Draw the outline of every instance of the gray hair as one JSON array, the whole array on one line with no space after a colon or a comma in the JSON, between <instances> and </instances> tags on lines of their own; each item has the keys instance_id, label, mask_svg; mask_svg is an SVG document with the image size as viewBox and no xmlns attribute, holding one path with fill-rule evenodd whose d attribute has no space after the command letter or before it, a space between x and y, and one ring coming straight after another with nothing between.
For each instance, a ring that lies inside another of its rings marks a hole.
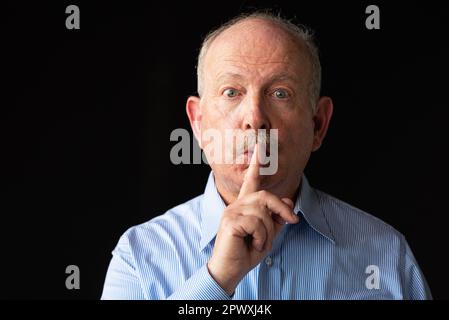
<instances>
[{"instance_id":1,"label":"gray hair","mask_svg":"<svg viewBox=\"0 0 449 320\"><path fill-rule=\"evenodd\" d=\"M216 29L207 34L203 41L198 57L197 72L197 88L199 96L201 97L203 90L203 68L204 58L213 41L224 31L240 22L251 19L262 19L273 23L285 30L297 40L306 46L308 56L311 66L311 78L309 82L309 98L313 111L320 96L321 82L321 67L318 50L313 38L313 31L305 26L303 25L298 25L278 15L266 12L256 12L254 13L240 15L230 20Z\"/></svg>"}]
</instances>

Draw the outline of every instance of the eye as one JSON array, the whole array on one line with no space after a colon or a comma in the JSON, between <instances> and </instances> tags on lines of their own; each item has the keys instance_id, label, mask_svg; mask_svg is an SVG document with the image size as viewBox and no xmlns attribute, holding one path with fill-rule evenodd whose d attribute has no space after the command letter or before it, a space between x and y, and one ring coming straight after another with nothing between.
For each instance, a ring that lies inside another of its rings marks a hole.
<instances>
[{"instance_id":1,"label":"eye","mask_svg":"<svg viewBox=\"0 0 449 320\"><path fill-rule=\"evenodd\" d=\"M275 98L280 99L285 99L289 97L289 93L286 90L282 89L279 89L275 90L272 94Z\"/></svg>"},{"instance_id":2,"label":"eye","mask_svg":"<svg viewBox=\"0 0 449 320\"><path fill-rule=\"evenodd\" d=\"M227 88L229 89L226 89L223 93L226 97L231 98L237 97L238 96L238 92L237 90L232 88Z\"/></svg>"}]
</instances>

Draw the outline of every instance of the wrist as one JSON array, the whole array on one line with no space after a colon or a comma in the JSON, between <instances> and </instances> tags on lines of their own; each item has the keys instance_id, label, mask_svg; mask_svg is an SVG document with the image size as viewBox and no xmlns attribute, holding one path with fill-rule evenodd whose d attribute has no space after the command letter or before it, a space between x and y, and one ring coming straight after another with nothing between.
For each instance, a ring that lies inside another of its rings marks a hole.
<instances>
[{"instance_id":1,"label":"wrist","mask_svg":"<svg viewBox=\"0 0 449 320\"><path fill-rule=\"evenodd\" d=\"M215 268L215 267L211 261L210 261L206 264L209 274L213 279L229 296L233 295L238 282L221 273L219 269Z\"/></svg>"}]
</instances>

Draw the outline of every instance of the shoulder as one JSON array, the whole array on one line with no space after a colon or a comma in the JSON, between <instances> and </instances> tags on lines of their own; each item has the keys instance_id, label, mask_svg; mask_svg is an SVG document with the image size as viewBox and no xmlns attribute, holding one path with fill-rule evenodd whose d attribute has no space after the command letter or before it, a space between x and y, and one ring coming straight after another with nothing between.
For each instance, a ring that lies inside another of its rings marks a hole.
<instances>
[{"instance_id":1,"label":"shoulder","mask_svg":"<svg viewBox=\"0 0 449 320\"><path fill-rule=\"evenodd\" d=\"M371 241L379 241L376 243L387 243L400 246L404 243L405 239L403 235L392 226L373 215L350 204L320 190L314 189L316 193L320 207L335 236L341 240L348 241L360 241L364 242Z\"/></svg>"},{"instance_id":2,"label":"shoulder","mask_svg":"<svg viewBox=\"0 0 449 320\"><path fill-rule=\"evenodd\" d=\"M201 203L203 195L200 195L184 203L170 209L161 215L155 217L141 224L129 228L120 238L119 243L128 246L128 249L135 254L144 252L148 253L151 251L170 250L180 246L180 243L187 238L190 241L198 240L200 236L201 210Z\"/></svg>"}]
</instances>

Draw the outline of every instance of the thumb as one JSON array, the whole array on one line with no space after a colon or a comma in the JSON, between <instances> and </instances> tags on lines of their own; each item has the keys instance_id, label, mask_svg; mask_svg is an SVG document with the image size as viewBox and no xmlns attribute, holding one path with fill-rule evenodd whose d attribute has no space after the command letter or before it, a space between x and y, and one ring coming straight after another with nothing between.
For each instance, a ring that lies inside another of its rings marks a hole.
<instances>
[{"instance_id":1,"label":"thumb","mask_svg":"<svg viewBox=\"0 0 449 320\"><path fill-rule=\"evenodd\" d=\"M288 198L283 198L280 200L286 204L293 210L294 206L294 204L292 200Z\"/></svg>"},{"instance_id":2,"label":"thumb","mask_svg":"<svg viewBox=\"0 0 449 320\"><path fill-rule=\"evenodd\" d=\"M287 222L278 215L272 215L273 219L279 224L281 225L281 226L286 224ZM282 198L281 201L288 205L292 210L292 212L294 208L294 204L292 200L288 198Z\"/></svg>"}]
</instances>

